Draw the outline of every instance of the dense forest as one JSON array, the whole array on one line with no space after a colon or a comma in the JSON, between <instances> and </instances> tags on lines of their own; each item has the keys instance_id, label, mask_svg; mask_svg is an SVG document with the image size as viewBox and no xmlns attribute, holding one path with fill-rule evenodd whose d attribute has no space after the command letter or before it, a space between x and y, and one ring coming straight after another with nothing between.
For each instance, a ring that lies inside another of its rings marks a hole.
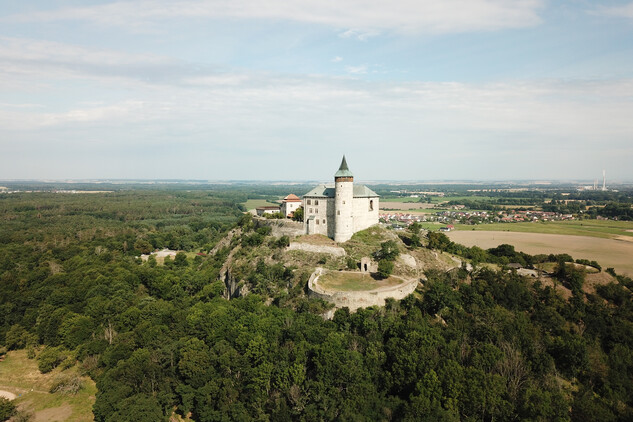
<instances>
[{"instance_id":1,"label":"dense forest","mask_svg":"<svg viewBox=\"0 0 633 422\"><path fill-rule=\"evenodd\" d=\"M619 276L590 295L583 290L583 273L561 259L557 277L573 291L567 300L554 289L511 272L482 268L447 273L428 270L424 287L404 300L351 313L345 308L337 310L331 321L319 316L326 305L307 298L295 272L303 269L258 263L254 272L242 275L262 288L244 297L227 300L218 274L233 243L247 249L266 242L281 249L285 245L267 231L253 228L237 203L246 197L226 190L144 190L80 195L33 193L0 195L0 343L9 349L27 349L42 371L75 366L95 380L99 389L93 411L96 421L166 421L173 413L199 421L391 420L464 421L633 421L633 306L630 278ZM478 261L534 260L507 248L486 251L466 249L433 234L423 242L426 247L458 253ZM185 251L162 265L137 258L142 252L165 247ZM241 233L226 246L213 248L234 227Z\"/></svg>"}]
</instances>

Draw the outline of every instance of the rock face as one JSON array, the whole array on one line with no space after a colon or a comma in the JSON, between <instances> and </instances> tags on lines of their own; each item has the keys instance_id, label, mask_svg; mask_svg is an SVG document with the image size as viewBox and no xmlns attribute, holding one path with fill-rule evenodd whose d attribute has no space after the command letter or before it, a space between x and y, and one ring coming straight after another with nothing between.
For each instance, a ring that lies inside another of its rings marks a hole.
<instances>
[{"instance_id":1,"label":"rock face","mask_svg":"<svg viewBox=\"0 0 633 422\"><path fill-rule=\"evenodd\" d=\"M229 269L227 269L220 273L220 279L224 282L226 290L225 289L224 297L227 299L231 299L239 297L244 296L248 293L248 287L233 277Z\"/></svg>"},{"instance_id":2,"label":"rock face","mask_svg":"<svg viewBox=\"0 0 633 422\"><path fill-rule=\"evenodd\" d=\"M409 265L408 266L413 268L417 268L417 264L416 261L414 257L408 254L400 254L399 257L405 265Z\"/></svg>"},{"instance_id":3,"label":"rock face","mask_svg":"<svg viewBox=\"0 0 633 422\"><path fill-rule=\"evenodd\" d=\"M402 299L414 292L418 284L418 279L408 280L402 279L402 284L372 290L362 291L327 291L321 288L318 283L318 279L324 272L324 268L317 268L308 281L309 297L319 298L334 304L336 308L348 307L352 312L361 307L378 306L384 306L386 299L391 298L398 300Z\"/></svg>"}]
</instances>

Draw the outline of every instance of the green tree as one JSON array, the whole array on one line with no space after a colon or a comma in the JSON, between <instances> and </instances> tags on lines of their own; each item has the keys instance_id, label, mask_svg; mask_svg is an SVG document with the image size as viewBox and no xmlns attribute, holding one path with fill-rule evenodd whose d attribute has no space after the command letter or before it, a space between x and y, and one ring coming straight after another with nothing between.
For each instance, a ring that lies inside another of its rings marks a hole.
<instances>
[{"instance_id":1,"label":"green tree","mask_svg":"<svg viewBox=\"0 0 633 422\"><path fill-rule=\"evenodd\" d=\"M293 215L292 220L300 222L303 222L304 216L304 211L303 207L300 207L294 211Z\"/></svg>"},{"instance_id":2,"label":"green tree","mask_svg":"<svg viewBox=\"0 0 633 422\"><path fill-rule=\"evenodd\" d=\"M393 272L394 268L394 262L390 260L385 259L381 259L378 263L378 270L377 272L379 276L380 277L384 279L389 277Z\"/></svg>"}]
</instances>

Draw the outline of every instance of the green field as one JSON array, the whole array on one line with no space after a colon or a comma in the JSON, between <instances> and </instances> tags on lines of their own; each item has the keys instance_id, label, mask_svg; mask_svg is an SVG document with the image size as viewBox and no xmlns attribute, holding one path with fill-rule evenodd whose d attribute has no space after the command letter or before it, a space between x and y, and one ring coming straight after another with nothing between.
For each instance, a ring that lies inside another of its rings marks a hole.
<instances>
[{"instance_id":1,"label":"green field","mask_svg":"<svg viewBox=\"0 0 633 422\"><path fill-rule=\"evenodd\" d=\"M48 391L55 377L62 373L76 373L75 366L63 372L58 368L47 374L41 374L38 369L36 359L27 359L25 350L9 351L4 361L0 362L0 389L8 391L18 396L14 402L18 408L35 414L35 420L84 421L93 420L92 407L95 401L95 395L97 391L94 381L86 377L82 377L84 387L75 395L64 395L60 393L51 394Z\"/></svg>"},{"instance_id":2,"label":"green field","mask_svg":"<svg viewBox=\"0 0 633 422\"><path fill-rule=\"evenodd\" d=\"M628 221L596 220L583 220L581 221L566 221L511 223L504 223L482 224L474 226L470 225L456 224L456 229L461 230L494 231L506 231L532 233L555 234L586 236L604 238L616 238L619 236L624 236L633 237L633 222Z\"/></svg>"},{"instance_id":3,"label":"green field","mask_svg":"<svg viewBox=\"0 0 633 422\"><path fill-rule=\"evenodd\" d=\"M244 205L247 210L251 210L262 206L272 206L276 205L263 199L250 199L240 204Z\"/></svg>"},{"instance_id":4,"label":"green field","mask_svg":"<svg viewBox=\"0 0 633 422\"><path fill-rule=\"evenodd\" d=\"M431 196L431 203L439 203L451 201L493 201L497 199L489 196L443 196L445 197Z\"/></svg>"},{"instance_id":5,"label":"green field","mask_svg":"<svg viewBox=\"0 0 633 422\"><path fill-rule=\"evenodd\" d=\"M381 201L390 202L411 203L416 203L420 202L420 198L404 197L386 197L384 196L380 198Z\"/></svg>"},{"instance_id":6,"label":"green field","mask_svg":"<svg viewBox=\"0 0 633 422\"><path fill-rule=\"evenodd\" d=\"M372 290L384 287L393 286L403 283L402 279L394 277L390 277L383 280L377 280L366 273L353 273L347 272L331 271L319 276L318 283L322 288L330 290L351 291L361 291Z\"/></svg>"},{"instance_id":7,"label":"green field","mask_svg":"<svg viewBox=\"0 0 633 422\"><path fill-rule=\"evenodd\" d=\"M418 214L434 214L438 212L448 210L445 208L425 208L403 209L395 209L387 207L388 208L381 208L381 212L399 213Z\"/></svg>"}]
</instances>

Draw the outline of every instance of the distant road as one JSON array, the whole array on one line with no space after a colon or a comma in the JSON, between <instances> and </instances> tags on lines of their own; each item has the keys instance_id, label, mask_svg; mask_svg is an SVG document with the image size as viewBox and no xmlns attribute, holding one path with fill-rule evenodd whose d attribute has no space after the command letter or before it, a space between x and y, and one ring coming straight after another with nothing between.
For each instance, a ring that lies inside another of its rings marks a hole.
<instances>
[{"instance_id":1,"label":"distant road","mask_svg":"<svg viewBox=\"0 0 633 422\"><path fill-rule=\"evenodd\" d=\"M515 246L516 250L531 254L569 253L575 259L584 259L595 260L602 266L603 270L612 266L618 274L625 274L633 277L633 238L626 240L607 239L594 237L566 235L516 232L494 231L458 231L446 233L452 241L468 246L476 245L484 249L495 247L501 244L510 244Z\"/></svg>"}]
</instances>

